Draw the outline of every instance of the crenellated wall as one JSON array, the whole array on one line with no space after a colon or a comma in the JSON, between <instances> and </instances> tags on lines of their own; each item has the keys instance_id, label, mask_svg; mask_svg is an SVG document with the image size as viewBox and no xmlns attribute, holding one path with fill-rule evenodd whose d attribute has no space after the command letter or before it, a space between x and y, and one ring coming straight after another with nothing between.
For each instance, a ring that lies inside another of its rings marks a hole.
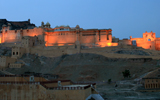
<instances>
[{"instance_id":1,"label":"crenellated wall","mask_svg":"<svg viewBox=\"0 0 160 100\"><path fill-rule=\"evenodd\" d=\"M158 50L160 50L160 41L159 43L160 39L158 37L157 39L155 33L151 31L152 32L147 32L143 33L143 37L141 38L130 38L131 41L136 41L136 43L137 47L141 47L145 49Z\"/></svg>"}]
</instances>

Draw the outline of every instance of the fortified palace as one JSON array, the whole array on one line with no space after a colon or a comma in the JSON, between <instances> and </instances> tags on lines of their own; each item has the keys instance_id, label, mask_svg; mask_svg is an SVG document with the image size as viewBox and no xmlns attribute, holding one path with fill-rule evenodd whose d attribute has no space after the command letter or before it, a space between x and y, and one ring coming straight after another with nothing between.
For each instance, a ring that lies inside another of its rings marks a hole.
<instances>
[{"instance_id":1,"label":"fortified palace","mask_svg":"<svg viewBox=\"0 0 160 100\"><path fill-rule=\"evenodd\" d=\"M12 57L2 56L0 59L2 59L6 62L0 62L1 67L14 66L22 66L19 64L13 64L13 62L15 62L17 58L19 58L25 53L37 54L39 56L55 57L67 54L86 53L88 53L87 49L99 48L103 49L103 47L116 46L134 46L141 47L145 49L158 50L160 50L160 38L156 38L156 36L154 32L147 32L143 33L143 37L141 38L132 38L130 35L130 39L127 39L119 40L119 38L112 37L112 30L110 29L85 29L81 28L78 24L76 27L62 26L56 26L55 28L51 28L49 23L44 24L44 22L41 23L41 26L37 27L33 24L30 23L30 19L27 20L29 21L24 21L18 22L8 21L5 19L0 19L0 40L2 47L3 45L5 46L12 47Z\"/></svg>"},{"instance_id":2,"label":"fortified palace","mask_svg":"<svg viewBox=\"0 0 160 100\"><path fill-rule=\"evenodd\" d=\"M36 55L40 56L55 57L67 54L84 53L94 53L100 50L107 50L106 48L111 46L124 47L122 46L133 47L141 47L145 49L156 50L160 50L160 38L156 38L155 32L147 32L143 33L143 38L132 38L130 35L130 39L119 40L119 38L112 37L112 29L84 29L77 25L76 27L62 26L56 26L55 28L51 28L49 23L44 24L44 22L41 23L41 26L37 27L33 24L30 23L30 19L27 21L18 22L8 21L5 19L0 19L0 46L12 47L12 52L11 56L0 56L0 70L7 68L21 68L23 65L23 63L16 63L17 60L21 61L17 58L21 58L24 53L38 54ZM0 91L0 99L5 100L11 99L32 100L30 99L39 100L80 100L104 100L98 93L96 90L96 83L75 83L69 80L53 81L46 80L45 78L40 76L12 75L0 75L0 87L2 91ZM156 79L145 79L145 88L150 90L151 89L160 87L159 81ZM154 81L157 84L153 84Z\"/></svg>"},{"instance_id":3,"label":"fortified palace","mask_svg":"<svg viewBox=\"0 0 160 100\"><path fill-rule=\"evenodd\" d=\"M73 46L74 44L74 48L93 47L105 47L109 46L128 45L135 45L139 47L141 47L145 49L160 50L160 38L156 38L156 34L152 31L148 33L148 32L143 33L143 37L141 38L133 38L130 35L130 39L126 39L120 40L118 38L112 37L112 30L110 29L86 29L80 28L79 24L75 27L63 26L56 26L55 28L51 28L49 23L44 24L44 22L41 23L41 26L37 27L33 24L30 23L30 19L27 20L29 21L24 21L18 22L8 21L5 19L0 19L0 42L5 44L7 43L12 44L16 44L17 47L32 47L36 46L55 47L60 47Z\"/></svg>"}]
</instances>

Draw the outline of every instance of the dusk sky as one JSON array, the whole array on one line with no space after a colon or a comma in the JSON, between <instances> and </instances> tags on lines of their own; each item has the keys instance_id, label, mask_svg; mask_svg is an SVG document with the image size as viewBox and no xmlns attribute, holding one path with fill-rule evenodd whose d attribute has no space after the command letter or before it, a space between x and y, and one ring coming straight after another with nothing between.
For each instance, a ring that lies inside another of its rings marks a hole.
<instances>
[{"instance_id":1,"label":"dusk sky","mask_svg":"<svg viewBox=\"0 0 160 100\"><path fill-rule=\"evenodd\" d=\"M52 28L53 28L58 25L58 26L63 25L69 25L70 27L74 27L78 24L81 28L88 29L98 28L99 29L106 29L111 28L112 30L112 35L116 37L121 39L125 38L129 38L129 36L136 37L142 37L142 33L146 31L150 32L151 31L155 32L156 33L156 37L160 37L160 0L0 0L0 19L6 19L9 21L24 21L30 19L32 24L33 23L37 25L35 26L40 26L42 21L44 21L44 23L48 22L50 23Z\"/></svg>"}]
</instances>

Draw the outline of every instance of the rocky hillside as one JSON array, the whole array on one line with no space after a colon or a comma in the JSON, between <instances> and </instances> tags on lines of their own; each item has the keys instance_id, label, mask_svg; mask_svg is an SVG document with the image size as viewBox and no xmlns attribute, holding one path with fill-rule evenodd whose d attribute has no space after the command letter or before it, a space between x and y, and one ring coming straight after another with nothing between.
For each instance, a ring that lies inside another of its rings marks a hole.
<instances>
[{"instance_id":1,"label":"rocky hillside","mask_svg":"<svg viewBox=\"0 0 160 100\"><path fill-rule=\"evenodd\" d=\"M122 71L126 70L124 69L129 69L131 73L131 77L134 78L140 76L149 71L151 71L158 68L157 63L160 61L156 60L152 60L152 59L148 61L140 60L134 59L136 60L117 58L110 58L96 54L86 53L79 53L81 54L68 55L64 55L60 57L44 57L42 56L40 57L36 55L26 54L20 59L17 61L22 62L26 65L19 69L15 68L8 68L6 71L17 74L22 74L29 71L30 72L43 73L47 73L59 75L59 79L70 79L74 81L100 81L107 80L111 78L113 80L122 80L123 78Z\"/></svg>"}]
</instances>

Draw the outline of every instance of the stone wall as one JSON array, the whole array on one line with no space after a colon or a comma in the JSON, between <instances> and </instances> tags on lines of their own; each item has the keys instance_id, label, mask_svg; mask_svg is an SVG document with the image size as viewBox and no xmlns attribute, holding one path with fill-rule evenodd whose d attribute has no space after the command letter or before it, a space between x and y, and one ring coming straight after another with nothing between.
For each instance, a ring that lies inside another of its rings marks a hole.
<instances>
[{"instance_id":1,"label":"stone wall","mask_svg":"<svg viewBox=\"0 0 160 100\"><path fill-rule=\"evenodd\" d=\"M38 56L54 57L55 57L67 54L73 54L78 53L78 50L75 48L74 47L76 46L72 45L70 46L56 46L48 47L38 48L40 47L36 48L30 48L30 53L33 54L38 54Z\"/></svg>"},{"instance_id":2,"label":"stone wall","mask_svg":"<svg viewBox=\"0 0 160 100\"><path fill-rule=\"evenodd\" d=\"M20 68L25 64L21 64L13 63L9 65L9 68Z\"/></svg>"},{"instance_id":3,"label":"stone wall","mask_svg":"<svg viewBox=\"0 0 160 100\"><path fill-rule=\"evenodd\" d=\"M43 29L41 28L33 28L35 29L31 29L17 30L3 30L2 32L1 39L1 43L7 43L16 42L20 42L23 36L30 36L35 37L33 36L38 36L39 41L40 40L44 40L43 33Z\"/></svg>"},{"instance_id":4,"label":"stone wall","mask_svg":"<svg viewBox=\"0 0 160 100\"><path fill-rule=\"evenodd\" d=\"M5 56L1 56L3 57L0 57L0 69L2 69L8 67L9 67L10 64L15 62L17 60L14 58L9 57Z\"/></svg>"},{"instance_id":5,"label":"stone wall","mask_svg":"<svg viewBox=\"0 0 160 100\"><path fill-rule=\"evenodd\" d=\"M0 78L0 82L4 81L7 82L13 82L11 81L20 82L29 82L30 80L30 76L22 76L24 77L18 76L10 76L4 75L3 77L3 74ZM34 81L36 82L43 81L47 81L45 78L41 77L34 77Z\"/></svg>"},{"instance_id":6,"label":"stone wall","mask_svg":"<svg viewBox=\"0 0 160 100\"><path fill-rule=\"evenodd\" d=\"M144 83L145 81L144 87L145 85L145 89L156 89L160 88L160 79L158 78L145 78L145 79Z\"/></svg>"},{"instance_id":7,"label":"stone wall","mask_svg":"<svg viewBox=\"0 0 160 100\"><path fill-rule=\"evenodd\" d=\"M16 46L12 47L12 58L21 58L24 53L26 53L26 52L25 48L19 47L14 47Z\"/></svg>"},{"instance_id":8,"label":"stone wall","mask_svg":"<svg viewBox=\"0 0 160 100\"><path fill-rule=\"evenodd\" d=\"M0 81L0 90L1 88L0 95L0 99L5 100L84 100L89 96L92 94L91 89L91 87L89 86L85 88L66 87L62 89L59 89L62 87L51 89L47 89L43 86L37 83L5 83L1 83Z\"/></svg>"}]
</instances>

